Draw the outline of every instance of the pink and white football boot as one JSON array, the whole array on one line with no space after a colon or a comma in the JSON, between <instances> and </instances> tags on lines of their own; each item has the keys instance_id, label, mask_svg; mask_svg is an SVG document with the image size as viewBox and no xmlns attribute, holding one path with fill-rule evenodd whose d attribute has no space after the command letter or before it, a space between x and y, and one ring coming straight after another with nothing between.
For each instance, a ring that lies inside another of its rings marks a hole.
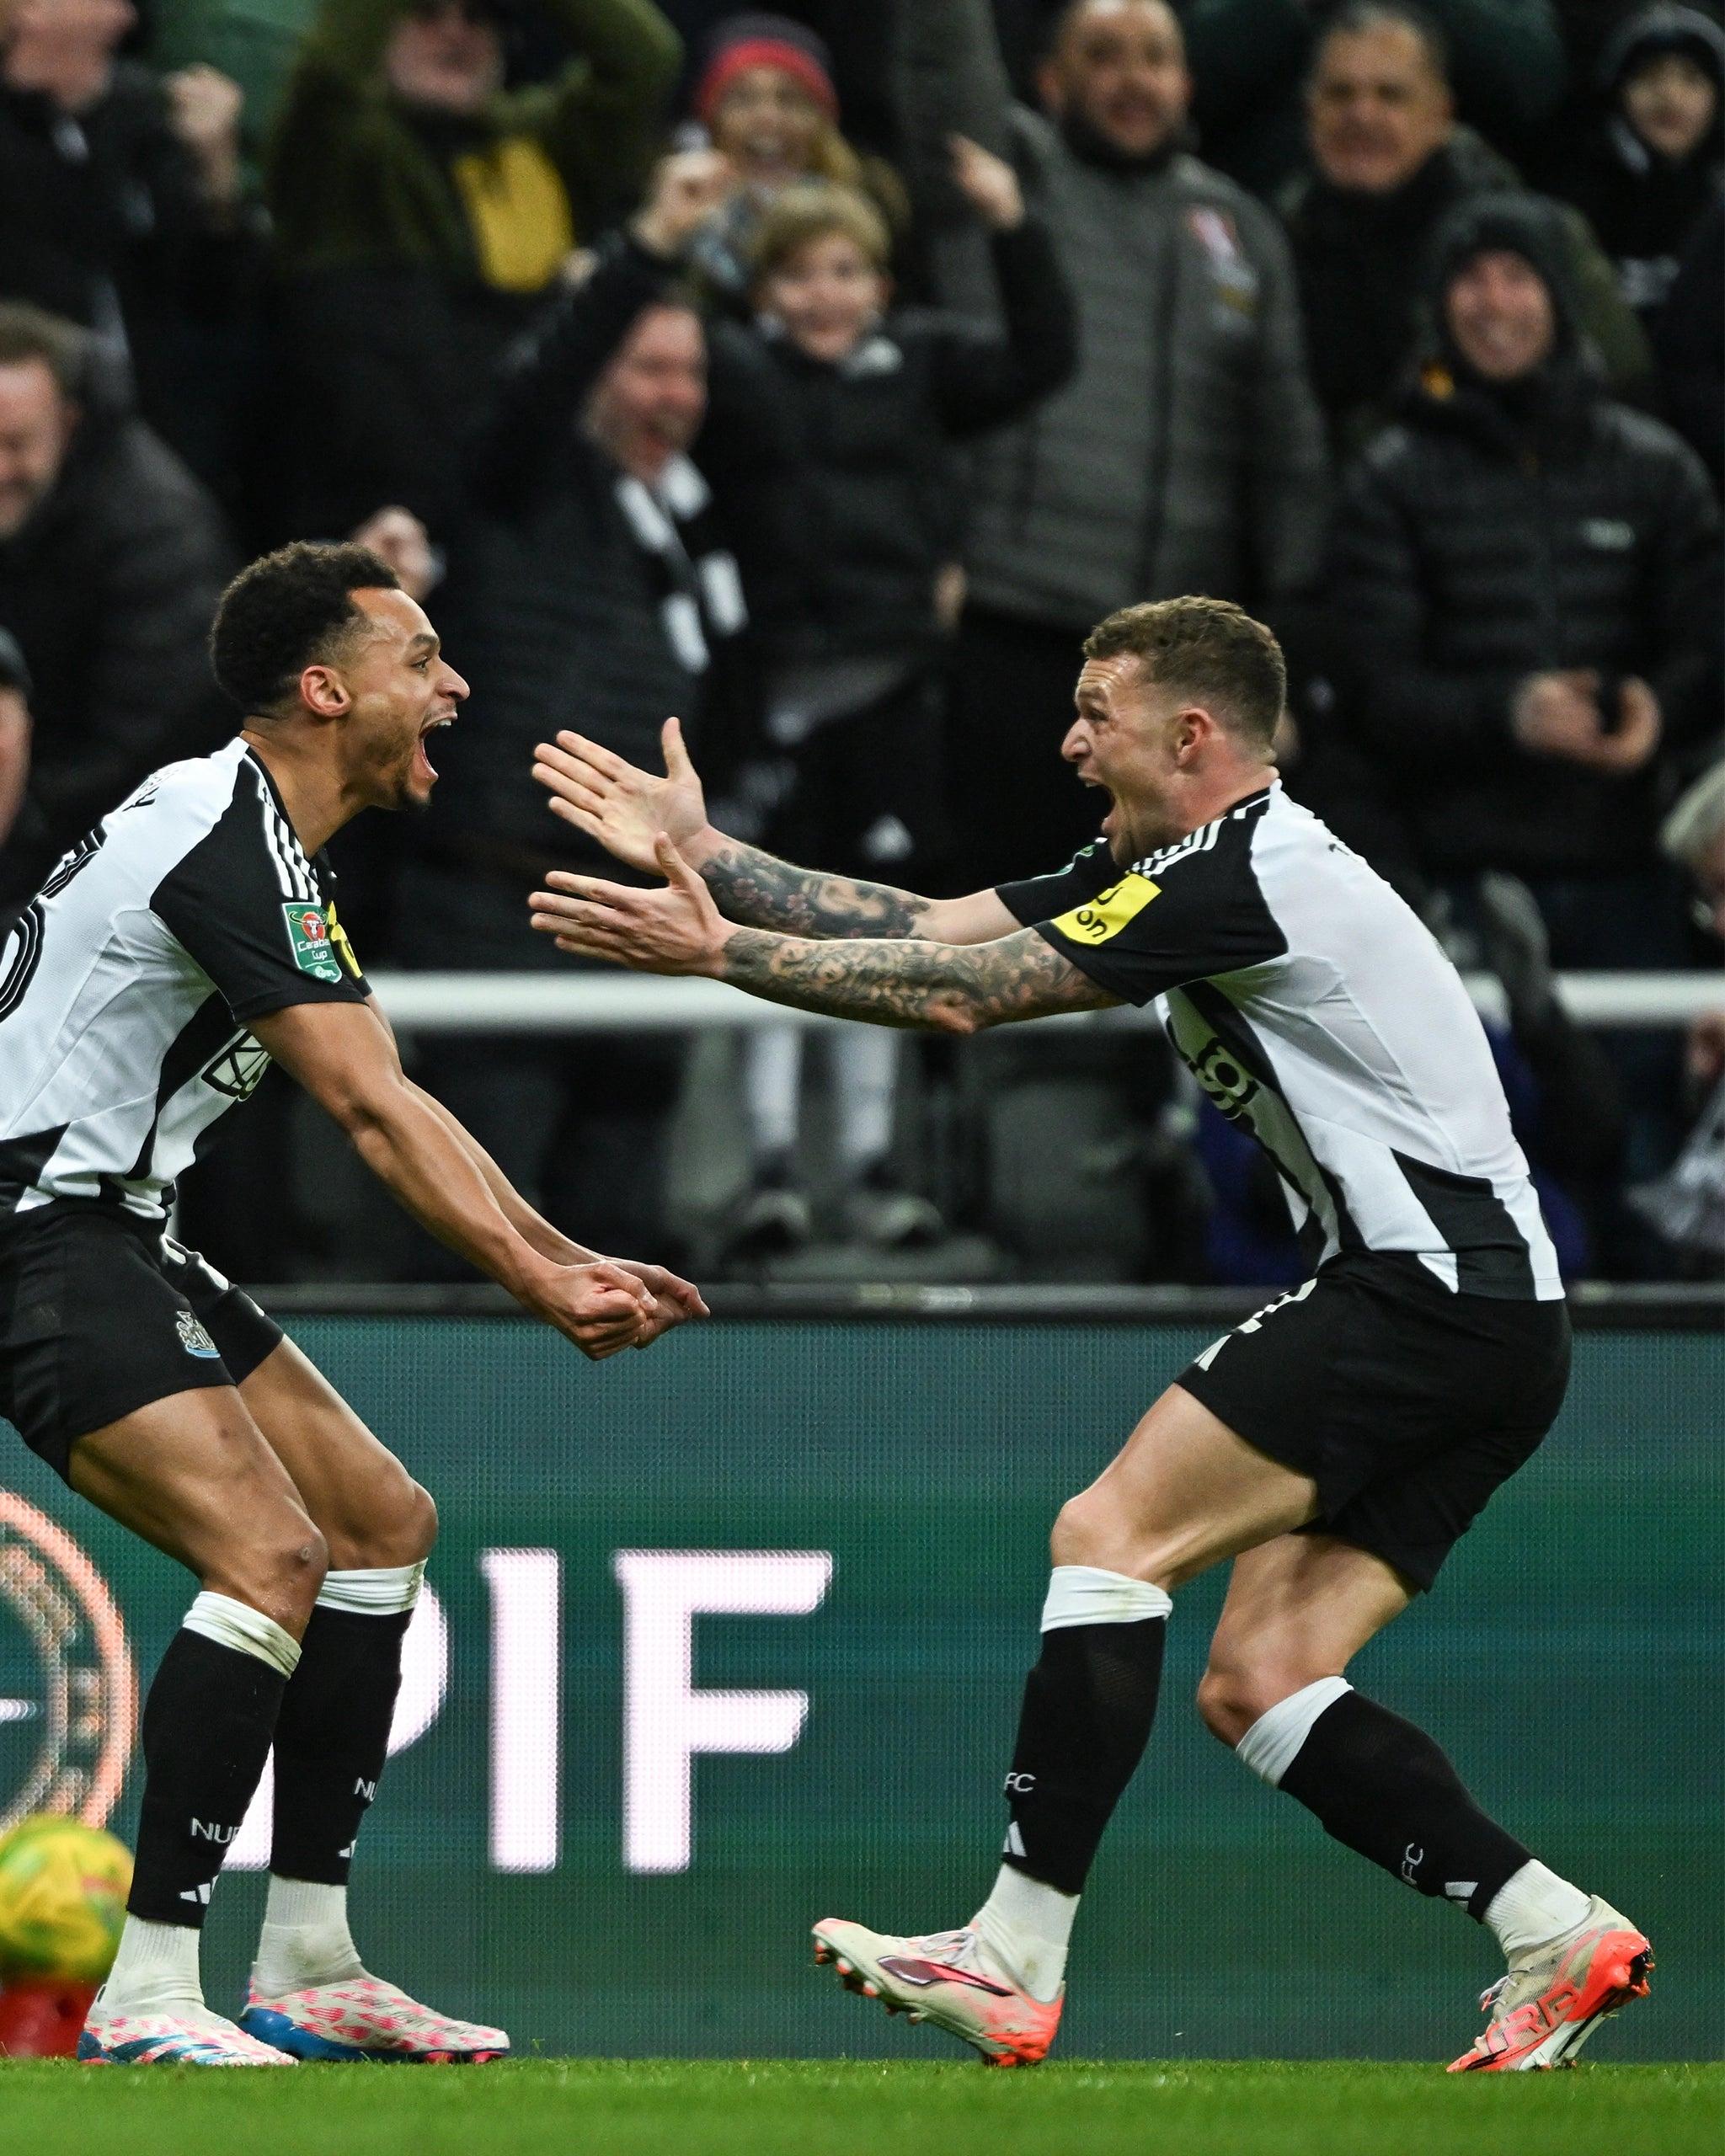
<instances>
[{"instance_id":1,"label":"pink and white football boot","mask_svg":"<svg viewBox=\"0 0 1725 2156\"><path fill-rule=\"evenodd\" d=\"M510 2039L499 2029L466 2023L424 2006L394 1986L366 1974L267 1999L252 1988L239 2026L252 2036L297 2060L460 2065L490 2063L510 2056Z\"/></svg>"},{"instance_id":2,"label":"pink and white football boot","mask_svg":"<svg viewBox=\"0 0 1725 2156\"><path fill-rule=\"evenodd\" d=\"M930 2021L972 2045L989 2065L1003 2068L1033 2064L1046 2057L1060 2018L1065 1990L1049 2002L1038 2001L987 1960L977 1933L969 1926L941 1934L906 1937L876 1934L857 1924L828 1918L813 1927L816 1962L835 1966L846 1989L881 2001L889 2014L905 2013L912 2021Z\"/></svg>"},{"instance_id":3,"label":"pink and white football boot","mask_svg":"<svg viewBox=\"0 0 1725 2156\"><path fill-rule=\"evenodd\" d=\"M99 1998L91 2009L79 2038L77 2059L89 2064L200 2066L205 2067L291 2067L298 2060L248 2034L227 2018L207 2011L168 2015L131 2015L103 2011Z\"/></svg>"}]
</instances>

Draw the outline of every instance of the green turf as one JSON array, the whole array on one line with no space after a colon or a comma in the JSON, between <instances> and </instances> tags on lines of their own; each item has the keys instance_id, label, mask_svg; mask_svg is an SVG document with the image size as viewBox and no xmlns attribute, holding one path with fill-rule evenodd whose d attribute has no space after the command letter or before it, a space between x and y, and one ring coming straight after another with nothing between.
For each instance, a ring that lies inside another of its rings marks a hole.
<instances>
[{"instance_id":1,"label":"green turf","mask_svg":"<svg viewBox=\"0 0 1725 2156\"><path fill-rule=\"evenodd\" d=\"M1432 2068L1365 2063L1058 2063L1030 2073L996 2073L968 2063L542 2061L473 2071L377 2071L327 2067L255 2073L0 2064L0 2147L31 2156L1618 2156L1637 2148L1666 2156L1717 2156L1725 2136L1725 2067L1598 2067L1547 2076L1453 2079Z\"/></svg>"}]
</instances>

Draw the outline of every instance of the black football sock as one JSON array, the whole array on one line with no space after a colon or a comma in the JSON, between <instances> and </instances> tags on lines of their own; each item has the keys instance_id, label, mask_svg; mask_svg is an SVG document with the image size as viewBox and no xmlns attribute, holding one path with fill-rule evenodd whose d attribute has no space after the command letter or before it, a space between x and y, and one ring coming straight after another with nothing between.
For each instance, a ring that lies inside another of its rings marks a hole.
<instances>
[{"instance_id":1,"label":"black football sock","mask_svg":"<svg viewBox=\"0 0 1725 2156\"><path fill-rule=\"evenodd\" d=\"M1332 1678L1279 1703L1247 1732L1238 1748L1244 1761L1309 1808L1331 1835L1424 1895L1452 1901L1479 1921L1503 1885L1530 1860L1530 1852L1478 1808L1439 1747L1418 1726ZM1300 1717L1315 1705L1318 1710L1300 1737Z\"/></svg>"},{"instance_id":2,"label":"black football sock","mask_svg":"<svg viewBox=\"0 0 1725 2156\"><path fill-rule=\"evenodd\" d=\"M270 1870L276 1877L345 1886L355 1840L382 1775L400 1679L402 1648L424 1566L417 1565L388 1571L330 1572L307 1629L300 1665L286 1690L275 1732L274 1830Z\"/></svg>"},{"instance_id":3,"label":"black football sock","mask_svg":"<svg viewBox=\"0 0 1725 2156\"><path fill-rule=\"evenodd\" d=\"M1087 1566L1060 1566L1053 1574L1044 1621L1041 1657L1027 1679L1017 1738L1006 1788L1011 1814L1004 1863L1068 1895L1080 1894L1104 1830L1145 1750L1156 1710L1170 1601L1163 1591L1140 1581Z\"/></svg>"},{"instance_id":4,"label":"black football sock","mask_svg":"<svg viewBox=\"0 0 1725 2156\"><path fill-rule=\"evenodd\" d=\"M298 1646L289 1634L264 1614L223 1595L201 1593L163 1656L143 1710L142 1735L146 1774L128 1912L152 1922L201 1929L219 1869L259 1782Z\"/></svg>"}]
</instances>

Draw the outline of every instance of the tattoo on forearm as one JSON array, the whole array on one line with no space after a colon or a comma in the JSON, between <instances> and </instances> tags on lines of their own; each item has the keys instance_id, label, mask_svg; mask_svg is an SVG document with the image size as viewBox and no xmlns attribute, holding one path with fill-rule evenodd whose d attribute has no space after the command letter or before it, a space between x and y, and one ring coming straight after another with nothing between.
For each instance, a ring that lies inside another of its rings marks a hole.
<instances>
[{"instance_id":1,"label":"tattoo on forearm","mask_svg":"<svg viewBox=\"0 0 1725 2156\"><path fill-rule=\"evenodd\" d=\"M959 947L914 941L905 942L811 942L743 929L725 943L724 978L765 998L805 1009L892 1026L969 1033L985 1027L1060 1011L1102 1009L1118 1001L1030 929L986 944Z\"/></svg>"},{"instance_id":2,"label":"tattoo on forearm","mask_svg":"<svg viewBox=\"0 0 1725 2156\"><path fill-rule=\"evenodd\" d=\"M791 935L823 939L905 938L921 936L919 920L929 909L931 901L891 888L803 869L751 847L732 844L713 855L700 870L722 912L730 920Z\"/></svg>"}]
</instances>

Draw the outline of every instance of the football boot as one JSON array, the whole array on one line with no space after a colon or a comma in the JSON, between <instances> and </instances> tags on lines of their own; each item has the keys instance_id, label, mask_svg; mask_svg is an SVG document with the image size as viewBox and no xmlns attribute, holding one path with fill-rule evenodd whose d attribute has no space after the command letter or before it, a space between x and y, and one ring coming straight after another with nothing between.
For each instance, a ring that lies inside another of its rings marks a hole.
<instances>
[{"instance_id":1,"label":"football boot","mask_svg":"<svg viewBox=\"0 0 1725 2156\"><path fill-rule=\"evenodd\" d=\"M876 1934L857 1924L828 1918L813 1928L816 1961L836 1967L846 1989L881 2001L890 2014L905 2013L911 2021L929 2021L971 2044L991 2066L1032 2065L1045 2057L1060 2020L1065 1990L1046 2004L1037 2000L986 1960L977 1933L969 1926L936 1935L902 1937Z\"/></svg>"},{"instance_id":2,"label":"football boot","mask_svg":"<svg viewBox=\"0 0 1725 2156\"><path fill-rule=\"evenodd\" d=\"M1491 2015L1487 2026L1471 2049L1450 2066L1449 2072L1544 2070L1570 2064L1598 2025L1632 2000L1647 1996L1653 1960L1648 1940L1605 1902L1594 1896L1582 1924L1534 1954L1482 1993L1480 2006Z\"/></svg>"},{"instance_id":3,"label":"football boot","mask_svg":"<svg viewBox=\"0 0 1725 2156\"><path fill-rule=\"evenodd\" d=\"M390 1983L363 1976L266 1998L252 1988L239 2025L254 2037L301 2061L439 2064L483 2064L510 2057L510 2040L502 2030L461 2021L425 2007Z\"/></svg>"}]
</instances>

